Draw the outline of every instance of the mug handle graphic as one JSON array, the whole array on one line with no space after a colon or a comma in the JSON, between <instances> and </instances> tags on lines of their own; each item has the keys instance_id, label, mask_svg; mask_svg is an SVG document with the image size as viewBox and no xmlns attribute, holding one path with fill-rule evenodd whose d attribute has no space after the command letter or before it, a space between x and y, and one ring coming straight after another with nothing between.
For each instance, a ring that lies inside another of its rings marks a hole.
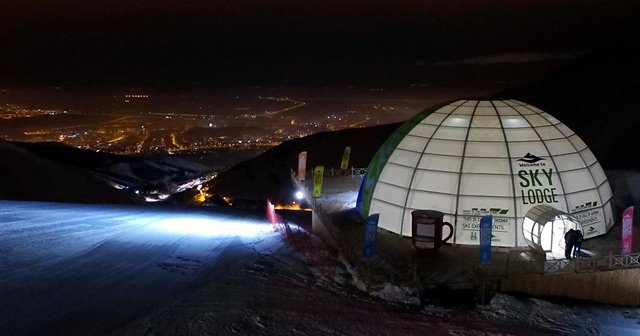
<instances>
[{"instance_id":1,"label":"mug handle graphic","mask_svg":"<svg viewBox=\"0 0 640 336\"><path fill-rule=\"evenodd\" d=\"M452 236L454 231L453 232L453 228L452 224L451 224L447 222L442 222L443 226L448 226L450 230L449 234L446 238L442 239L443 244L444 243L448 241Z\"/></svg>"}]
</instances>

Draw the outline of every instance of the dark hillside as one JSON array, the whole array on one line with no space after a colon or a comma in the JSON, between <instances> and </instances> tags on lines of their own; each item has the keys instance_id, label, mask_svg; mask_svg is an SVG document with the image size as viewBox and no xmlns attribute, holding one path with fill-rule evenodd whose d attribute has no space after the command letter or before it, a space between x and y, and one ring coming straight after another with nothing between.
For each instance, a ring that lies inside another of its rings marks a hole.
<instances>
[{"instance_id":1,"label":"dark hillside","mask_svg":"<svg viewBox=\"0 0 640 336\"><path fill-rule=\"evenodd\" d=\"M37 143L21 142L15 142L14 144L24 148L30 152L40 157L60 162L72 164L86 169L93 170L106 167L118 162L132 163L138 160L133 158L113 154L82 149L77 148L56 142L41 142Z\"/></svg>"},{"instance_id":2,"label":"dark hillside","mask_svg":"<svg viewBox=\"0 0 640 336\"><path fill-rule=\"evenodd\" d=\"M290 179L290 169L297 169L299 152L308 151L307 166L308 171L319 165L324 165L326 169L339 168L345 146L351 146L350 167L367 167L371 159L377 150L390 134L398 128L399 123L366 128L349 129L332 132L325 132L285 142L273 148L251 160L245 161L220 174L212 183L213 192L228 195L239 198L257 198L261 199L270 197L276 200L288 202L293 199L293 189Z\"/></svg>"},{"instance_id":3,"label":"dark hillside","mask_svg":"<svg viewBox=\"0 0 640 336\"><path fill-rule=\"evenodd\" d=\"M85 203L132 203L131 195L121 190L117 190L112 187L104 180L97 177L88 171L80 168L39 157L21 147L5 141L0 140L0 156L2 160L0 167L0 175L2 179L0 186L0 199L64 202Z\"/></svg>"},{"instance_id":4,"label":"dark hillside","mask_svg":"<svg viewBox=\"0 0 640 336\"><path fill-rule=\"evenodd\" d=\"M203 175L212 169L205 166L186 160L181 159L168 155L146 158L139 156L118 155L90 150L76 148L57 142L32 143L24 142L17 142L13 144L23 148L37 156L64 164L71 165L97 173L114 178L130 186L139 187L146 184L165 185L171 183L181 183Z\"/></svg>"}]
</instances>

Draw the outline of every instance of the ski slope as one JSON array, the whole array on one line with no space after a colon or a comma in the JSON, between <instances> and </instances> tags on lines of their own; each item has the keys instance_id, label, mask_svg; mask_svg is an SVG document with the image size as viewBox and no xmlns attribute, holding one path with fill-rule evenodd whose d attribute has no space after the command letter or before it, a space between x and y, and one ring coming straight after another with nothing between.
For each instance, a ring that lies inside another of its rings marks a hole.
<instances>
[{"instance_id":1,"label":"ski slope","mask_svg":"<svg viewBox=\"0 0 640 336\"><path fill-rule=\"evenodd\" d=\"M238 258L256 253L269 253L270 248L281 245L280 237L267 222L256 219L184 210L170 211L151 208L0 201L0 334L5 335L21 335L30 334L101 335L146 312L159 303L172 299L193 283L207 267L216 263L220 255L231 249Z\"/></svg>"},{"instance_id":2,"label":"ski slope","mask_svg":"<svg viewBox=\"0 0 640 336\"><path fill-rule=\"evenodd\" d=\"M92 205L0 201L0 335L102 335L135 336L160 335L411 335L416 334L472 336L485 335L637 335L640 329L640 308L551 303L540 299L517 298L501 294L495 297L490 306L467 307L420 305L387 302L356 290L350 273L319 244L311 255L304 250L316 242L310 237L300 251L290 247L288 239L262 218L238 213L212 213L198 208L180 209L134 206ZM405 297L401 289L389 284L384 290L390 296ZM327 258L314 266L313 255Z\"/></svg>"}]
</instances>

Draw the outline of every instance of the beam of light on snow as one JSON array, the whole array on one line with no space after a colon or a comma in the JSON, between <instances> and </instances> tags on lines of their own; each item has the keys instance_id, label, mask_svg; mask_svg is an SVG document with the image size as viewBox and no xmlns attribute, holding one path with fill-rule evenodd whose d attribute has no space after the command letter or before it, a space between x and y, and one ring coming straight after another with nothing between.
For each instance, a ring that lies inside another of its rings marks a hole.
<instances>
[{"instance_id":1,"label":"beam of light on snow","mask_svg":"<svg viewBox=\"0 0 640 336\"><path fill-rule=\"evenodd\" d=\"M153 225L160 231L171 233L193 235L205 237L212 237L235 236L251 237L267 231L271 230L271 226L257 222L234 220L230 220L222 218L210 218L202 216L190 216L180 215L162 219Z\"/></svg>"}]
</instances>

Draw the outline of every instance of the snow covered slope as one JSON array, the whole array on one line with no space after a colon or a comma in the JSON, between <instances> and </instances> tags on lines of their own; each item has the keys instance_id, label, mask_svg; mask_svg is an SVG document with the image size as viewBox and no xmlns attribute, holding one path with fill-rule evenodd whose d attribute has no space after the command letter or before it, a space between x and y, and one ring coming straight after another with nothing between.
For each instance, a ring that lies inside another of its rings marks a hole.
<instances>
[{"instance_id":1,"label":"snow covered slope","mask_svg":"<svg viewBox=\"0 0 640 336\"><path fill-rule=\"evenodd\" d=\"M123 203L140 202L146 199L155 201L167 199L171 195L193 187L211 178L214 174L207 166L191 161L168 155L144 158L140 157L117 155L80 149L53 142L41 143L6 142L2 141L0 146L5 155L6 164L0 172L4 172L9 181L0 187L0 198L13 199L93 203Z\"/></svg>"}]
</instances>

